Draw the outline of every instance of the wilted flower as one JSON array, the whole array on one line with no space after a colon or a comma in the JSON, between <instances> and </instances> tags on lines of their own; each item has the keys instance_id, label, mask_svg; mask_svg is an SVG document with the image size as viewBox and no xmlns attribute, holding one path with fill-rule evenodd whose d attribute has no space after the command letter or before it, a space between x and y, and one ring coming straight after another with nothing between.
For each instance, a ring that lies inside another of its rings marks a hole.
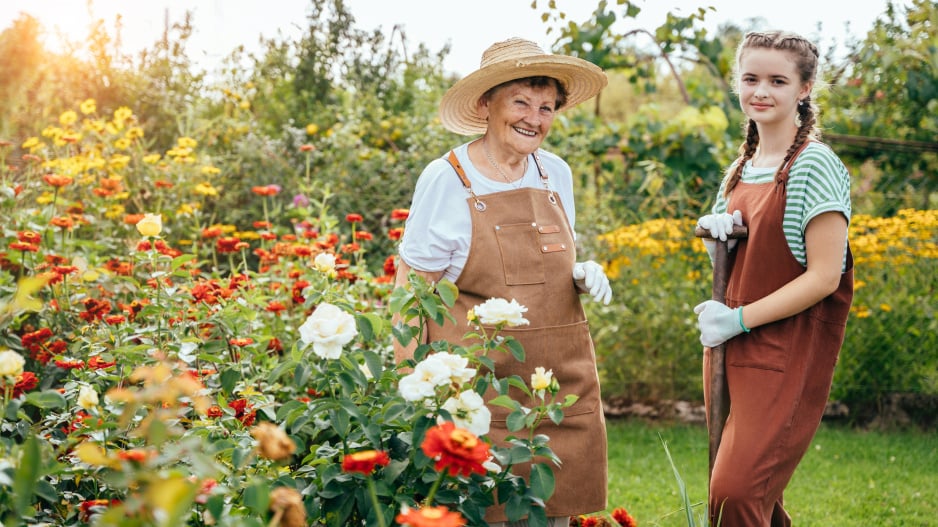
<instances>
[{"instance_id":1,"label":"wilted flower","mask_svg":"<svg viewBox=\"0 0 938 527\"><path fill-rule=\"evenodd\" d=\"M274 513L274 518L279 520L279 525L283 527L305 527L306 523L306 514L301 495L295 489L287 487L278 487L271 492L269 509ZM278 523L272 520L270 525L277 525Z\"/></svg>"},{"instance_id":2,"label":"wilted flower","mask_svg":"<svg viewBox=\"0 0 938 527\"><path fill-rule=\"evenodd\" d=\"M141 235L148 237L158 236L162 230L162 219L160 214L151 214L147 213L141 220L136 223L136 228Z\"/></svg>"},{"instance_id":3,"label":"wilted flower","mask_svg":"<svg viewBox=\"0 0 938 527\"><path fill-rule=\"evenodd\" d=\"M262 422L256 426L251 430L251 434L258 442L258 452L263 457L275 461L280 461L288 458L295 452L296 448L295 444L281 428L269 422Z\"/></svg>"},{"instance_id":4,"label":"wilted flower","mask_svg":"<svg viewBox=\"0 0 938 527\"><path fill-rule=\"evenodd\" d=\"M301 342L312 344L314 353L324 359L335 359L339 357L343 346L353 340L357 334L357 330L355 322L355 317L336 306L328 303L322 303L315 310L299 328Z\"/></svg>"},{"instance_id":5,"label":"wilted flower","mask_svg":"<svg viewBox=\"0 0 938 527\"><path fill-rule=\"evenodd\" d=\"M465 390L456 397L451 397L442 405L442 409L448 411L456 425L469 431L478 436L487 435L490 429L491 414L482 397L473 390ZM440 418L438 422L442 423L444 419Z\"/></svg>"},{"instance_id":6,"label":"wilted flower","mask_svg":"<svg viewBox=\"0 0 938 527\"><path fill-rule=\"evenodd\" d=\"M474 307L473 312L481 324L490 325L506 324L509 326L517 326L530 324L528 320L522 317L527 310L527 308L521 305L513 298L510 302L502 298L491 298L482 304Z\"/></svg>"}]
</instances>

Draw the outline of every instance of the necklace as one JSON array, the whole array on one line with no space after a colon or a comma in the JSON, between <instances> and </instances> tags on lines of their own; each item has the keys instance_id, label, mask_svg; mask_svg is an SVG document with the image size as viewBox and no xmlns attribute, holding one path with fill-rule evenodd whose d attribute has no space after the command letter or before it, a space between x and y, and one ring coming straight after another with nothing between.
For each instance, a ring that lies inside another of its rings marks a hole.
<instances>
[{"instance_id":1,"label":"necklace","mask_svg":"<svg viewBox=\"0 0 938 527\"><path fill-rule=\"evenodd\" d=\"M518 179L516 184L507 176L500 166L495 160L488 150L487 147L485 138L483 136L482 143L483 150L486 157L490 163L508 184L512 185L516 188L520 188L521 185L528 166L527 155L524 159L524 168L522 173L522 177Z\"/></svg>"}]
</instances>

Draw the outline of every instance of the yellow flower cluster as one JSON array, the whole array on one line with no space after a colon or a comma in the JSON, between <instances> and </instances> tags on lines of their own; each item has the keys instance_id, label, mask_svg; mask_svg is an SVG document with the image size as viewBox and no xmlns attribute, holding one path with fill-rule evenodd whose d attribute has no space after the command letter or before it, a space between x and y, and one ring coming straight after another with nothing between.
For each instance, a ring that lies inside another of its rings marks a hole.
<instances>
[{"instance_id":1,"label":"yellow flower cluster","mask_svg":"<svg viewBox=\"0 0 938 527\"><path fill-rule=\"evenodd\" d=\"M882 218L858 214L851 219L850 239L856 265L888 265L892 266L907 265L921 258L934 259L938 258L938 210L923 210L903 209L894 217Z\"/></svg>"},{"instance_id":2,"label":"yellow flower cluster","mask_svg":"<svg viewBox=\"0 0 938 527\"><path fill-rule=\"evenodd\" d=\"M600 241L608 247L610 254L616 255L606 266L607 274L612 278L619 277L622 268L631 266L634 258L649 258L656 262L677 256L683 260L696 253L705 251L703 244L694 235L695 221L691 219L653 219L642 223L624 226L599 237Z\"/></svg>"}]
</instances>

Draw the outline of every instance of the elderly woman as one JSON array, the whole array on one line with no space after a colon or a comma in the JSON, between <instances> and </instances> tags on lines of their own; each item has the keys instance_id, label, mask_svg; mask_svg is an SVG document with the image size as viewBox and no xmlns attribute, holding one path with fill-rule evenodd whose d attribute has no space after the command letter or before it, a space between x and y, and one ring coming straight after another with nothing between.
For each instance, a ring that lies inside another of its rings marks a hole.
<instances>
[{"instance_id":1,"label":"elderly woman","mask_svg":"<svg viewBox=\"0 0 938 527\"><path fill-rule=\"evenodd\" d=\"M551 447L563 463L554 469L557 487L546 508L551 525L568 526L569 517L603 510L606 506L606 439L594 350L579 294L586 293L607 304L611 298L610 284L600 264L576 261L572 173L566 161L540 148L559 112L595 96L608 82L603 70L582 59L545 53L533 42L516 38L494 44L484 52L480 68L453 85L440 102L440 119L445 128L462 135L477 136L428 164L418 180L401 244L397 284L404 287L411 269L433 283L444 277L455 283L460 292L452 313L457 321L465 321L468 310L492 297L514 299L528 308L529 327L504 329L522 344L527 357L523 364L510 357L494 357L499 378L517 374L527 380L538 365L552 371L560 386L562 396L575 393L580 399L566 410L561 425L542 425L537 432L549 435ZM465 323L432 325L426 329L430 340L461 341L468 328ZM501 443L507 435L505 409L492 406L491 439ZM493 525L509 525L501 506L488 510L485 520ZM413 350L398 349L397 360L408 358ZM512 470L525 476L529 467L517 466Z\"/></svg>"}]
</instances>

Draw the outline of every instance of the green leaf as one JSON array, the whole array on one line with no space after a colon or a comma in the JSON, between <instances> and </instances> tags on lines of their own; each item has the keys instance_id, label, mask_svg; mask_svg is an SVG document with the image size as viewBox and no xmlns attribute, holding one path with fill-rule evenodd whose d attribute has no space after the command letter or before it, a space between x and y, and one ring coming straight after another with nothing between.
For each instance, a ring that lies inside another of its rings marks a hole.
<instances>
[{"instance_id":1,"label":"green leaf","mask_svg":"<svg viewBox=\"0 0 938 527\"><path fill-rule=\"evenodd\" d=\"M248 486L244 491L244 505L251 509L257 515L262 517L266 516L267 511L269 504L269 496L270 488L268 483L260 482Z\"/></svg>"},{"instance_id":2,"label":"green leaf","mask_svg":"<svg viewBox=\"0 0 938 527\"><path fill-rule=\"evenodd\" d=\"M524 363L525 361L525 353L523 347L520 342L510 336L506 338L504 343L508 348L513 357L519 362Z\"/></svg>"},{"instance_id":3,"label":"green leaf","mask_svg":"<svg viewBox=\"0 0 938 527\"><path fill-rule=\"evenodd\" d=\"M52 390L47 390L40 392L34 392L28 393L25 399L25 403L30 404L41 409L66 408L66 401L63 395L56 391Z\"/></svg>"},{"instance_id":4,"label":"green leaf","mask_svg":"<svg viewBox=\"0 0 938 527\"><path fill-rule=\"evenodd\" d=\"M221 374L220 377L222 388L226 393L231 394L236 384L241 379L241 374L239 370L233 368L224 370Z\"/></svg>"},{"instance_id":5,"label":"green leaf","mask_svg":"<svg viewBox=\"0 0 938 527\"><path fill-rule=\"evenodd\" d=\"M375 340L374 336L375 334L372 318L369 317L365 314L356 314L355 318L356 320L356 326L360 334L365 341L370 342Z\"/></svg>"},{"instance_id":6,"label":"green leaf","mask_svg":"<svg viewBox=\"0 0 938 527\"><path fill-rule=\"evenodd\" d=\"M27 516L27 511L31 509L36 483L40 476L40 463L41 463L38 440L35 435L30 435L22 445L19 465L16 469L14 476L13 489L14 509L19 517Z\"/></svg>"},{"instance_id":7,"label":"green leaf","mask_svg":"<svg viewBox=\"0 0 938 527\"><path fill-rule=\"evenodd\" d=\"M564 415L563 414L563 409L556 407L549 409L548 415L552 422L559 425L563 419Z\"/></svg>"},{"instance_id":8,"label":"green leaf","mask_svg":"<svg viewBox=\"0 0 938 527\"><path fill-rule=\"evenodd\" d=\"M508 395L499 395L488 402L489 406L490 405L500 406L512 410L519 410L521 405L517 402Z\"/></svg>"},{"instance_id":9,"label":"green leaf","mask_svg":"<svg viewBox=\"0 0 938 527\"><path fill-rule=\"evenodd\" d=\"M389 311L392 313L402 313L406 306L413 301L414 297L413 293L406 288L402 287L396 287L389 296L388 303Z\"/></svg>"},{"instance_id":10,"label":"green leaf","mask_svg":"<svg viewBox=\"0 0 938 527\"><path fill-rule=\"evenodd\" d=\"M188 262L193 260L197 257L193 254L184 254L173 259L171 265L171 271L175 271L179 269L183 265Z\"/></svg>"},{"instance_id":11,"label":"green leaf","mask_svg":"<svg viewBox=\"0 0 938 527\"><path fill-rule=\"evenodd\" d=\"M515 432L524 428L525 427L526 415L522 410L516 410L509 414L506 420L506 425L509 431Z\"/></svg>"},{"instance_id":12,"label":"green leaf","mask_svg":"<svg viewBox=\"0 0 938 527\"><path fill-rule=\"evenodd\" d=\"M537 463L531 466L530 481L530 487L535 496L546 501L553 495L555 488L555 479L552 469L547 465L543 463Z\"/></svg>"},{"instance_id":13,"label":"green leaf","mask_svg":"<svg viewBox=\"0 0 938 527\"><path fill-rule=\"evenodd\" d=\"M436 290L444 304L448 307L453 307L458 296L458 289L453 282L446 279L443 279L436 284Z\"/></svg>"}]
</instances>

